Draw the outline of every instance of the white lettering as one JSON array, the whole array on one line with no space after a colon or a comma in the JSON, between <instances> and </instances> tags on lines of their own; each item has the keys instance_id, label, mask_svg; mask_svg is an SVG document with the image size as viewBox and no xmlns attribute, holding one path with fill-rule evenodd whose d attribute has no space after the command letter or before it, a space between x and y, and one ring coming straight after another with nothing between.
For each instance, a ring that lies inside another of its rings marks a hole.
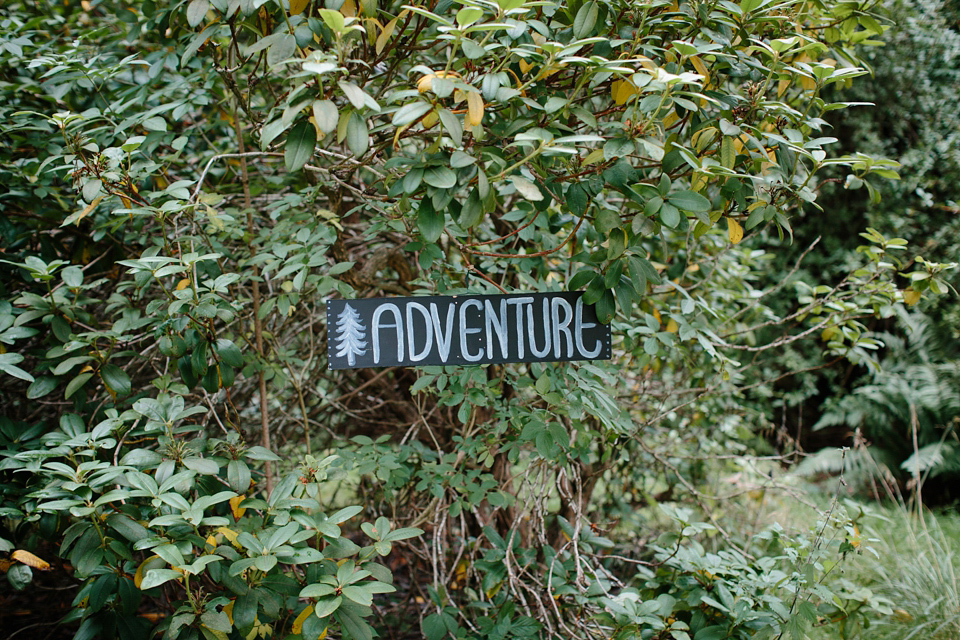
<instances>
[{"instance_id":1,"label":"white lettering","mask_svg":"<svg viewBox=\"0 0 960 640\"><path fill-rule=\"evenodd\" d=\"M476 355L470 355L468 348L467 336L473 334L483 332L480 327L470 328L466 327L466 312L467 308L475 306L477 309L482 311L482 305L477 299L471 299L466 301L461 305L459 313L460 329L460 336L461 352L465 360L469 362L476 362L483 358L483 349Z\"/></svg>"},{"instance_id":2,"label":"white lettering","mask_svg":"<svg viewBox=\"0 0 960 640\"><path fill-rule=\"evenodd\" d=\"M583 322L583 302L582 297L577 299L575 315L575 332L577 348L581 355L587 358L593 358L600 354L602 347L601 341L597 340L595 350L589 351L585 348L583 341L583 330L597 326L596 323L591 323Z\"/></svg>"},{"instance_id":3,"label":"white lettering","mask_svg":"<svg viewBox=\"0 0 960 640\"><path fill-rule=\"evenodd\" d=\"M543 298L543 310L544 338L545 344L542 350L537 349L535 338L535 327L533 307L531 304L529 318L529 322L527 326L529 343L531 353L536 357L540 358L544 357L549 353L551 346L551 338L549 304L549 298Z\"/></svg>"},{"instance_id":4,"label":"white lettering","mask_svg":"<svg viewBox=\"0 0 960 640\"><path fill-rule=\"evenodd\" d=\"M455 317L455 313L456 303L450 303L448 309L446 320L446 336L441 332L441 324L436 303L430 303L430 311L434 332L436 337L439 353L442 362L446 363L449 356L452 339L453 330L453 324Z\"/></svg>"},{"instance_id":5,"label":"white lettering","mask_svg":"<svg viewBox=\"0 0 960 640\"><path fill-rule=\"evenodd\" d=\"M409 357L411 361L416 362L424 359L431 351L433 344L433 338L431 320L430 314L425 306L415 302L408 302L406 309L407 337ZM426 339L424 349L418 354L415 349L415 334L414 321L412 312L415 308L425 320L425 333Z\"/></svg>"},{"instance_id":6,"label":"white lettering","mask_svg":"<svg viewBox=\"0 0 960 640\"><path fill-rule=\"evenodd\" d=\"M534 299L531 297L521 297L507 300L507 305L516 305L517 342L519 359L523 359L525 354L523 326L523 304L532 304ZM531 308L531 323L532 321L532 306Z\"/></svg>"},{"instance_id":7,"label":"white lettering","mask_svg":"<svg viewBox=\"0 0 960 640\"><path fill-rule=\"evenodd\" d=\"M397 337L397 358L398 362L403 362L404 347L402 319L401 313L396 304L391 303L387 303L377 307L373 315L371 326L371 331L373 338L373 348L374 362L379 364L380 358L380 344L379 333L381 328L386 329L395 329ZM390 312L394 318L394 324L380 324L380 318L385 312Z\"/></svg>"},{"instance_id":8,"label":"white lettering","mask_svg":"<svg viewBox=\"0 0 960 640\"><path fill-rule=\"evenodd\" d=\"M489 299L485 301L485 322L487 346L487 358L491 360L494 356L493 337L492 329L496 326L496 331L500 344L502 357L507 359L509 347L507 333L507 308L506 299L500 298L500 314L498 318L492 304Z\"/></svg>"},{"instance_id":9,"label":"white lettering","mask_svg":"<svg viewBox=\"0 0 960 640\"><path fill-rule=\"evenodd\" d=\"M552 301L551 307L553 326L554 353L557 358L563 358L563 347L561 343L561 332L566 336L566 343L571 357L575 356L574 351L573 338L569 327L574 315L573 310L567 301L559 297L554 297ZM561 322L559 318L559 311L561 307L565 310L565 319Z\"/></svg>"}]
</instances>

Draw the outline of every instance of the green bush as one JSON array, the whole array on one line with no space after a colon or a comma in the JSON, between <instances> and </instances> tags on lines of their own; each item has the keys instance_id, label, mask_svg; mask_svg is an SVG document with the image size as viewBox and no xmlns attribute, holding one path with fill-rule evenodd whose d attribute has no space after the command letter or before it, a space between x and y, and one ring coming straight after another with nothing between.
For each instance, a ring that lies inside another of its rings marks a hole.
<instances>
[{"instance_id":1,"label":"green bush","mask_svg":"<svg viewBox=\"0 0 960 640\"><path fill-rule=\"evenodd\" d=\"M754 359L817 336L830 356L868 363L879 344L863 320L891 316L906 294L896 276L913 278L908 298L941 293L952 264L898 261L907 241L872 230L838 284L771 273L772 246L791 236L796 212L816 210L819 172L842 169L851 185L896 176L896 163L862 154L829 158L824 116L848 105L826 100L826 89L864 74L856 49L886 31L868 5L795 2L477 2L417 4L299 0L196 0L167 4L86 0L78 6L9 2L0 10L1 184L0 341L4 547L21 550L45 530L82 582L67 621L80 621L77 638L143 638L149 631L141 607L157 615L164 638L369 637L388 631L407 637L673 637L679 640L803 633L836 594L820 587L821 548L838 558L851 549L801 540L775 540L760 558L691 543L721 500L696 488L770 425L767 409L743 401L748 390L770 391L771 377ZM580 289L618 336L615 362L330 372L326 363L324 301L331 296ZM790 309L780 314L766 300L789 285ZM22 589L31 577L19 564L7 580ZM850 522L824 517L839 532Z\"/></svg>"}]
</instances>

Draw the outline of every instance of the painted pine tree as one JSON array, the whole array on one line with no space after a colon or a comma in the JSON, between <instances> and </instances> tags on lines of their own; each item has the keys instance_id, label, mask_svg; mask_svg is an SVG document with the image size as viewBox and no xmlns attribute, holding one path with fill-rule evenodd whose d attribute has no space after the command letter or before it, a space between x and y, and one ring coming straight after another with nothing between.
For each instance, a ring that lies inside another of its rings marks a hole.
<instances>
[{"instance_id":1,"label":"painted pine tree","mask_svg":"<svg viewBox=\"0 0 960 640\"><path fill-rule=\"evenodd\" d=\"M356 356L364 354L366 345L365 336L365 330L356 311L348 303L337 318L337 356L342 357L346 356L349 366L354 366L356 362Z\"/></svg>"}]
</instances>

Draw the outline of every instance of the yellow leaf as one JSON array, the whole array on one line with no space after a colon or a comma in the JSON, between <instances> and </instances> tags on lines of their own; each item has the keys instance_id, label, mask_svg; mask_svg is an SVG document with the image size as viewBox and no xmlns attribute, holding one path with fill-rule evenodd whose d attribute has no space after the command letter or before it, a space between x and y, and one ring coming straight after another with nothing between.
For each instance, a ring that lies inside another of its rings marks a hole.
<instances>
[{"instance_id":1,"label":"yellow leaf","mask_svg":"<svg viewBox=\"0 0 960 640\"><path fill-rule=\"evenodd\" d=\"M290 0L290 15L298 15L302 13L306 8L309 3L309 0Z\"/></svg>"},{"instance_id":2,"label":"yellow leaf","mask_svg":"<svg viewBox=\"0 0 960 640\"><path fill-rule=\"evenodd\" d=\"M234 624L233 616L232 613L235 600L231 600L229 603L222 608L222 612L227 616L230 623Z\"/></svg>"},{"instance_id":3,"label":"yellow leaf","mask_svg":"<svg viewBox=\"0 0 960 640\"><path fill-rule=\"evenodd\" d=\"M693 175L691 182L691 186L692 190L696 192L700 192L707 186L708 182L708 175L702 172L696 171Z\"/></svg>"},{"instance_id":4,"label":"yellow leaf","mask_svg":"<svg viewBox=\"0 0 960 640\"><path fill-rule=\"evenodd\" d=\"M534 65L521 58L518 62L518 65L522 73L526 74L530 69L532 69Z\"/></svg>"},{"instance_id":5,"label":"yellow leaf","mask_svg":"<svg viewBox=\"0 0 960 640\"><path fill-rule=\"evenodd\" d=\"M212 629L205 624L201 623L203 628L212 635L219 640L228 640L229 636L224 632Z\"/></svg>"},{"instance_id":6,"label":"yellow leaf","mask_svg":"<svg viewBox=\"0 0 960 640\"><path fill-rule=\"evenodd\" d=\"M376 52L378 55L383 51L387 44L395 29L399 19L399 15L387 23L383 28L377 38L375 46Z\"/></svg>"},{"instance_id":7,"label":"yellow leaf","mask_svg":"<svg viewBox=\"0 0 960 640\"><path fill-rule=\"evenodd\" d=\"M898 608L893 610L895 616L899 621L904 622L908 622L913 620L913 616L905 610L901 608Z\"/></svg>"},{"instance_id":8,"label":"yellow leaf","mask_svg":"<svg viewBox=\"0 0 960 640\"><path fill-rule=\"evenodd\" d=\"M786 78L779 80L778 86L777 93L778 98L783 96L786 92L790 85L790 80Z\"/></svg>"},{"instance_id":9,"label":"yellow leaf","mask_svg":"<svg viewBox=\"0 0 960 640\"><path fill-rule=\"evenodd\" d=\"M246 508L239 507L240 503L246 499L246 495L239 495L229 499L229 504L231 508L234 519L239 520L245 514Z\"/></svg>"},{"instance_id":10,"label":"yellow leaf","mask_svg":"<svg viewBox=\"0 0 960 640\"><path fill-rule=\"evenodd\" d=\"M656 64L650 59L641 55L637 57L637 61L640 63L642 67L650 71L654 71L658 68Z\"/></svg>"},{"instance_id":11,"label":"yellow leaf","mask_svg":"<svg viewBox=\"0 0 960 640\"><path fill-rule=\"evenodd\" d=\"M657 321L658 325L662 326L662 320L660 312L655 308L652 311L652 315L654 316Z\"/></svg>"},{"instance_id":12,"label":"yellow leaf","mask_svg":"<svg viewBox=\"0 0 960 640\"><path fill-rule=\"evenodd\" d=\"M705 80L709 77L709 72L704 62L697 56L692 56L690 60L696 70L700 75L704 76Z\"/></svg>"},{"instance_id":13,"label":"yellow leaf","mask_svg":"<svg viewBox=\"0 0 960 640\"><path fill-rule=\"evenodd\" d=\"M675 111L670 111L663 119L663 126L665 130L669 129L680 120L680 118Z\"/></svg>"},{"instance_id":14,"label":"yellow leaf","mask_svg":"<svg viewBox=\"0 0 960 640\"><path fill-rule=\"evenodd\" d=\"M670 333L677 333L678 329L679 329L678 324L673 318L670 318L667 324L666 331Z\"/></svg>"},{"instance_id":15,"label":"yellow leaf","mask_svg":"<svg viewBox=\"0 0 960 640\"><path fill-rule=\"evenodd\" d=\"M583 159L582 164L586 166L592 164L603 161L604 157L603 150L601 149L596 149L592 151Z\"/></svg>"},{"instance_id":16,"label":"yellow leaf","mask_svg":"<svg viewBox=\"0 0 960 640\"><path fill-rule=\"evenodd\" d=\"M432 83L434 78L452 78L457 79L461 77L460 74L454 71L447 71L441 70L426 74L419 79L417 83L417 88L419 93L423 93L432 90ZM455 101L459 101L463 98L456 98L461 93L458 89L455 95Z\"/></svg>"},{"instance_id":17,"label":"yellow leaf","mask_svg":"<svg viewBox=\"0 0 960 640\"><path fill-rule=\"evenodd\" d=\"M356 17L357 11L356 5L354 0L346 0L341 7L340 11L344 16L346 18Z\"/></svg>"},{"instance_id":18,"label":"yellow leaf","mask_svg":"<svg viewBox=\"0 0 960 640\"><path fill-rule=\"evenodd\" d=\"M467 121L470 126L477 126L481 124L484 110L484 103L482 97L479 93L471 91L467 93L468 116Z\"/></svg>"},{"instance_id":19,"label":"yellow leaf","mask_svg":"<svg viewBox=\"0 0 960 640\"><path fill-rule=\"evenodd\" d=\"M182 278L176 286L176 290L180 291L187 287L191 284L191 280L188 278Z\"/></svg>"},{"instance_id":20,"label":"yellow leaf","mask_svg":"<svg viewBox=\"0 0 960 640\"><path fill-rule=\"evenodd\" d=\"M291 630L292 634L298 634L302 633L302 626L306 619L313 613L314 609L313 605L311 605L306 608L298 615L293 624Z\"/></svg>"},{"instance_id":21,"label":"yellow leaf","mask_svg":"<svg viewBox=\"0 0 960 640\"><path fill-rule=\"evenodd\" d=\"M816 82L814 78L803 76L801 79L800 83L803 89L808 90L814 90L816 87Z\"/></svg>"},{"instance_id":22,"label":"yellow leaf","mask_svg":"<svg viewBox=\"0 0 960 640\"><path fill-rule=\"evenodd\" d=\"M13 560L38 570L45 571L50 569L51 565L47 562L27 551L18 549L13 552L11 556Z\"/></svg>"},{"instance_id":23,"label":"yellow leaf","mask_svg":"<svg viewBox=\"0 0 960 640\"><path fill-rule=\"evenodd\" d=\"M638 89L633 83L628 80L618 80L612 83L611 90L612 97L617 105L623 105L634 95L638 94Z\"/></svg>"},{"instance_id":24,"label":"yellow leaf","mask_svg":"<svg viewBox=\"0 0 960 640\"><path fill-rule=\"evenodd\" d=\"M916 304L921 298L921 294L917 291L911 287L904 290L903 295L904 302L908 305L912 306Z\"/></svg>"},{"instance_id":25,"label":"yellow leaf","mask_svg":"<svg viewBox=\"0 0 960 640\"><path fill-rule=\"evenodd\" d=\"M73 221L74 225L77 223L92 212L98 205L102 200L104 196L97 196L94 200L85 207L79 215Z\"/></svg>"},{"instance_id":26,"label":"yellow leaf","mask_svg":"<svg viewBox=\"0 0 960 640\"><path fill-rule=\"evenodd\" d=\"M422 126L426 129L429 129L436 125L439 120L439 114L435 111L430 111L425 115L421 121Z\"/></svg>"},{"instance_id":27,"label":"yellow leaf","mask_svg":"<svg viewBox=\"0 0 960 640\"><path fill-rule=\"evenodd\" d=\"M730 241L734 244L738 244L743 239L744 233L743 229L737 220L731 218L727 218L728 234Z\"/></svg>"},{"instance_id":28,"label":"yellow leaf","mask_svg":"<svg viewBox=\"0 0 960 640\"><path fill-rule=\"evenodd\" d=\"M238 533L226 527L218 527L216 531L220 534L222 534L225 539L238 549L242 548L237 541Z\"/></svg>"}]
</instances>

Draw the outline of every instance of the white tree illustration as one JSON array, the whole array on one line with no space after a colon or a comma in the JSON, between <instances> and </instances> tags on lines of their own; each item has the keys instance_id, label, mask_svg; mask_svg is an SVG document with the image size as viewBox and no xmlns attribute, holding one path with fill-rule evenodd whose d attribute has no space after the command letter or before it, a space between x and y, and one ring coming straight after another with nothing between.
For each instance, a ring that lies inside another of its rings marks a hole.
<instances>
[{"instance_id":1,"label":"white tree illustration","mask_svg":"<svg viewBox=\"0 0 960 640\"><path fill-rule=\"evenodd\" d=\"M348 366L355 366L356 356L364 354L366 345L365 339L365 330L360 320L359 314L347 303L344 309L338 317L337 322L337 357L347 357Z\"/></svg>"}]
</instances>

